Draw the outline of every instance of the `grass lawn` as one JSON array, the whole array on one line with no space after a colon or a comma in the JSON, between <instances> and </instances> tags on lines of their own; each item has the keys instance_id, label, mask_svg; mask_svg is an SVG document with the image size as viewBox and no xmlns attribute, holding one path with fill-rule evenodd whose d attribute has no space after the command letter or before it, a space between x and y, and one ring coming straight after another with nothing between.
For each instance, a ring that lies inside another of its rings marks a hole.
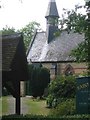
<instances>
[{"instance_id":1,"label":"grass lawn","mask_svg":"<svg viewBox=\"0 0 90 120\"><path fill-rule=\"evenodd\" d=\"M50 109L46 108L46 100L37 100L35 99L33 100L29 98L24 97L26 98L23 98L23 105L24 103L27 107L28 111L26 114L40 115L48 115L50 111ZM7 98L8 100L8 97L2 97L2 101L0 97L0 115L4 115L7 114L9 106L8 102Z\"/></svg>"},{"instance_id":2,"label":"grass lawn","mask_svg":"<svg viewBox=\"0 0 90 120\"><path fill-rule=\"evenodd\" d=\"M3 116L6 112L7 114L8 108L8 106L7 97L2 97L2 101L0 105L2 104L2 114Z\"/></svg>"},{"instance_id":3,"label":"grass lawn","mask_svg":"<svg viewBox=\"0 0 90 120\"><path fill-rule=\"evenodd\" d=\"M34 99L36 100L28 99L25 101L28 106L29 109L28 114L39 115L48 115L50 110L51 109L46 108L46 101L44 100L38 100Z\"/></svg>"},{"instance_id":4,"label":"grass lawn","mask_svg":"<svg viewBox=\"0 0 90 120\"><path fill-rule=\"evenodd\" d=\"M0 117L2 114L2 98L0 96Z\"/></svg>"}]
</instances>

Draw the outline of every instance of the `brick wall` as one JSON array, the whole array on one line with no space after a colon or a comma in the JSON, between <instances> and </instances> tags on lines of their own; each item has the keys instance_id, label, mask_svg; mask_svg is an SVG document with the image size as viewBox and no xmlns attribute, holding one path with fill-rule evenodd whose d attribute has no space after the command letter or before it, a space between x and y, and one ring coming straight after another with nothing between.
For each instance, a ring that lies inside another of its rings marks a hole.
<instances>
[{"instance_id":1,"label":"brick wall","mask_svg":"<svg viewBox=\"0 0 90 120\"><path fill-rule=\"evenodd\" d=\"M58 75L65 74L65 70L67 65L71 65L74 71L74 74L78 75L82 74L87 71L87 67L86 63L82 62L84 63L75 63L77 62L72 63L68 62L69 63L57 63L57 73ZM55 77L55 70L53 66L52 68L52 63L44 63L43 66L44 67L48 68L50 70L51 78L52 79L56 78Z\"/></svg>"}]
</instances>

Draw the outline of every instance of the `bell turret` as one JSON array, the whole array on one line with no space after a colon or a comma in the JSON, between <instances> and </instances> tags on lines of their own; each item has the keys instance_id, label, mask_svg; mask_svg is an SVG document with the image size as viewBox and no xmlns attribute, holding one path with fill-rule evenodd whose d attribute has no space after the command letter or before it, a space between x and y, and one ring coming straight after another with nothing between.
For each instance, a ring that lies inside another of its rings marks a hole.
<instances>
[{"instance_id":1,"label":"bell turret","mask_svg":"<svg viewBox=\"0 0 90 120\"><path fill-rule=\"evenodd\" d=\"M52 41L55 36L55 32L57 32L58 28L58 20L59 16L56 4L55 0L50 0L49 5L48 3L48 7L45 18L46 18L47 22L46 32L47 36L48 43Z\"/></svg>"}]
</instances>

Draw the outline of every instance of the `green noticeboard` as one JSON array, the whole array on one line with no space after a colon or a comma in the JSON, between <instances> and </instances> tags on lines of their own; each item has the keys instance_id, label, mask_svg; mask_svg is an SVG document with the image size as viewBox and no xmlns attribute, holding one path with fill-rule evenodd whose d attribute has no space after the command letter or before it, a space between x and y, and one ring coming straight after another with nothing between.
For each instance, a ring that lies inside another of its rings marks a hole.
<instances>
[{"instance_id":1,"label":"green noticeboard","mask_svg":"<svg viewBox=\"0 0 90 120\"><path fill-rule=\"evenodd\" d=\"M89 114L90 112L90 77L80 77L82 78L77 78L77 87L76 100L76 106L77 114Z\"/></svg>"}]
</instances>

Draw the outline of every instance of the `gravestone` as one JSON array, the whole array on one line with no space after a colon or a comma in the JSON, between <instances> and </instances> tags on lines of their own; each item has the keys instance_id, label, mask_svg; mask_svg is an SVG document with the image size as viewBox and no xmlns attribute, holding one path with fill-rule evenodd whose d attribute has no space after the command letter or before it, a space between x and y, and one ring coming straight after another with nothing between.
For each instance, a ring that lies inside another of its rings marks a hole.
<instances>
[{"instance_id":1,"label":"gravestone","mask_svg":"<svg viewBox=\"0 0 90 120\"><path fill-rule=\"evenodd\" d=\"M76 106L77 114L89 114L90 112L90 77L80 77L82 78L77 78L77 86L76 99Z\"/></svg>"}]
</instances>

